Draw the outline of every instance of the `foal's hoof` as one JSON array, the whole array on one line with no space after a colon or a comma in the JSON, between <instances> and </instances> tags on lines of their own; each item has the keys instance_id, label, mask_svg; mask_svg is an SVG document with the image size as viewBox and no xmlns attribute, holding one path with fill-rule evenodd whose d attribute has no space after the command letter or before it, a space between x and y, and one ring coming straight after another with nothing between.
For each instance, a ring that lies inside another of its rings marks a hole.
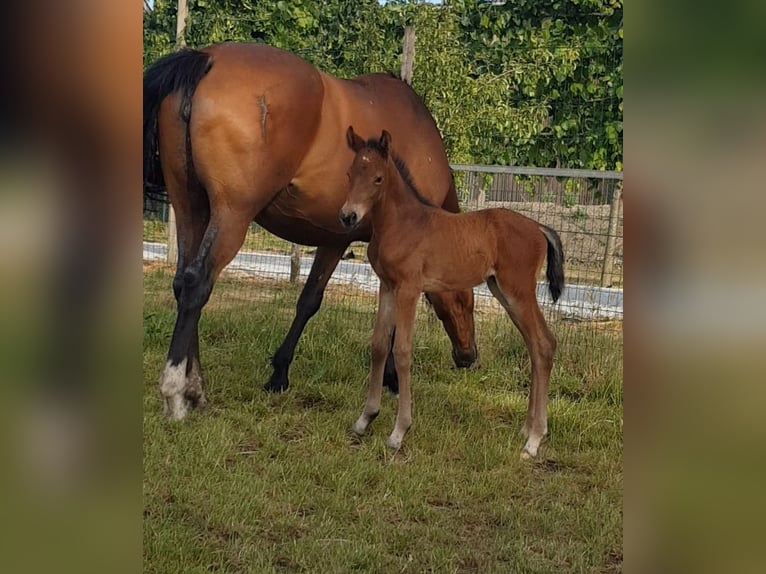
<instances>
[{"instance_id":1,"label":"foal's hoof","mask_svg":"<svg viewBox=\"0 0 766 574\"><path fill-rule=\"evenodd\" d=\"M371 414L366 414L363 412L354 424L352 430L357 436L361 436L365 434L370 424L375 420L378 415L378 412Z\"/></svg>"},{"instance_id":2,"label":"foal's hoof","mask_svg":"<svg viewBox=\"0 0 766 574\"><path fill-rule=\"evenodd\" d=\"M264 385L263 389L267 392L276 393L280 393L284 392L288 389L289 385L289 380L286 374L279 374L276 372L274 372L271 377L269 381Z\"/></svg>"},{"instance_id":3,"label":"foal's hoof","mask_svg":"<svg viewBox=\"0 0 766 574\"><path fill-rule=\"evenodd\" d=\"M389 436L387 440L387 446L391 449L396 451L400 450L403 442L401 437Z\"/></svg>"},{"instance_id":4,"label":"foal's hoof","mask_svg":"<svg viewBox=\"0 0 766 574\"><path fill-rule=\"evenodd\" d=\"M368 424L364 422L360 422L359 420L354 423L351 430L358 437L363 436L366 432Z\"/></svg>"},{"instance_id":5,"label":"foal's hoof","mask_svg":"<svg viewBox=\"0 0 766 574\"><path fill-rule=\"evenodd\" d=\"M529 460L537 456L540 444L540 439L536 440L537 441L528 440L521 452L520 456L521 460Z\"/></svg>"}]
</instances>

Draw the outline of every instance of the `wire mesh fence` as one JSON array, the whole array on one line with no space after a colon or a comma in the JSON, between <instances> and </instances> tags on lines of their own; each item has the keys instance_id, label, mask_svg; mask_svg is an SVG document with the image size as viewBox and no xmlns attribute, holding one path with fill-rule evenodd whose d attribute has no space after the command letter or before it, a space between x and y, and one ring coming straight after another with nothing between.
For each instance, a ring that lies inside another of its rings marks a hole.
<instances>
[{"instance_id":1,"label":"wire mesh fence","mask_svg":"<svg viewBox=\"0 0 766 574\"><path fill-rule=\"evenodd\" d=\"M568 286L561 300L554 308L557 312L569 317L583 320L622 319L623 220L622 215L622 172L534 168L506 166L453 165L459 197L464 210L471 210L498 207L510 208L554 229L561 235L565 256L565 270ZM549 303L544 286L540 284L537 295L544 304ZM489 296L485 288L476 290L480 296Z\"/></svg>"},{"instance_id":2,"label":"wire mesh fence","mask_svg":"<svg viewBox=\"0 0 766 574\"><path fill-rule=\"evenodd\" d=\"M558 303L552 303L542 269L537 292L544 314L553 327L561 348L575 348L587 354L597 364L602 353L609 351L609 361L621 360L623 305L623 245L622 172L550 169L500 166L453 165L458 195L463 211L497 207L510 208L558 231L564 248L567 286ZM224 272L225 288L216 287L211 300L224 307L237 302L279 301L288 316L292 313L299 289L310 271L315 248L294 245L275 236L253 223L239 252ZM330 280L324 301L345 310L349 321L373 321L378 280L366 259L366 244L355 243L350 245ZM145 261L167 266L168 228L168 207L159 201L145 205L143 257ZM474 288L477 330L493 337L510 328L505 313L484 284ZM419 311L419 320L433 320L433 314L423 306ZM293 297L285 297L280 290L292 293Z\"/></svg>"}]
</instances>

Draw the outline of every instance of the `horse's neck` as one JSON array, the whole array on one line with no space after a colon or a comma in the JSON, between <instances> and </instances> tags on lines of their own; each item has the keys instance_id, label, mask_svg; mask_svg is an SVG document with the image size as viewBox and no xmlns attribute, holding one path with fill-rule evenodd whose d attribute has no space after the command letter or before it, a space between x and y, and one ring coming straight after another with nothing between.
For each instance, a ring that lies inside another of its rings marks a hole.
<instances>
[{"instance_id":1,"label":"horse's neck","mask_svg":"<svg viewBox=\"0 0 766 574\"><path fill-rule=\"evenodd\" d=\"M397 223L401 224L414 217L418 217L427 207L420 202L404 180L395 166L391 166L387 177L388 183L381 196L373 212L373 226L377 231L378 236L395 229Z\"/></svg>"}]
</instances>

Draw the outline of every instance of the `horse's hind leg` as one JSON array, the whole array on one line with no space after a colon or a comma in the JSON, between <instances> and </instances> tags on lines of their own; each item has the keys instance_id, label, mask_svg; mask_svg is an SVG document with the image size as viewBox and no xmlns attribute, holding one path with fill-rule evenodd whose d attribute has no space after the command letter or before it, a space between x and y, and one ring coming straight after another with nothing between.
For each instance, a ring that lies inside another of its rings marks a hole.
<instances>
[{"instance_id":1,"label":"horse's hind leg","mask_svg":"<svg viewBox=\"0 0 766 574\"><path fill-rule=\"evenodd\" d=\"M163 165L168 194L176 214L176 231L178 250L178 259L176 263L176 272L173 282L173 290L177 304L177 314L182 312L181 301L185 284L184 274L197 255L210 218L210 207L207 193L194 173L190 172L186 163L178 153L175 142L183 139L185 129L173 112L160 117L166 138L161 140L162 152L165 159ZM166 384L175 387L183 387L183 392L191 406L205 407L204 384L199 355L199 342L196 322L192 329L186 357L185 372L171 368L163 378L171 381ZM171 409L166 400L166 411Z\"/></svg>"},{"instance_id":2,"label":"horse's hind leg","mask_svg":"<svg viewBox=\"0 0 766 574\"><path fill-rule=\"evenodd\" d=\"M318 247L309 276L297 302L295 316L286 337L272 358L272 365L274 370L264 390L272 392L281 392L286 390L289 385L288 373L298 341L308 321L318 310L321 304L326 286L333 272L345 250L345 246L339 247Z\"/></svg>"},{"instance_id":3,"label":"horse's hind leg","mask_svg":"<svg viewBox=\"0 0 766 574\"><path fill-rule=\"evenodd\" d=\"M173 289L177 303L177 313L181 312L180 302L184 286L184 274L198 252L207 226L209 222L209 207L205 193L200 186L189 194L191 201L177 201L175 209L178 245L178 259L175 276L173 282ZM198 324L194 324L188 350L186 368L186 383L184 389L184 395L192 407L204 408L207 403L204 392L204 379L200 362Z\"/></svg>"},{"instance_id":4,"label":"horse's hind leg","mask_svg":"<svg viewBox=\"0 0 766 574\"><path fill-rule=\"evenodd\" d=\"M521 333L525 341L531 360L531 379L529 405L523 430L527 440L522 452L522 459L536 456L541 442L547 433L547 416L548 386L556 345L556 341L548 327L536 299L534 278L521 285L519 280L514 278L511 271L487 279L487 284L493 295L497 298Z\"/></svg>"},{"instance_id":5,"label":"horse's hind leg","mask_svg":"<svg viewBox=\"0 0 766 574\"><path fill-rule=\"evenodd\" d=\"M178 288L178 314L168 355L168 360L160 382L160 387L170 417L176 420L184 418L195 401L204 400L204 395L195 396L195 389L189 386L187 375L193 379L196 375L194 363L195 357L198 365L198 324L202 308L209 299L215 280L225 265L229 263L243 243L252 216L251 212L236 212L226 209L214 210L195 257L184 269L174 288Z\"/></svg>"}]
</instances>

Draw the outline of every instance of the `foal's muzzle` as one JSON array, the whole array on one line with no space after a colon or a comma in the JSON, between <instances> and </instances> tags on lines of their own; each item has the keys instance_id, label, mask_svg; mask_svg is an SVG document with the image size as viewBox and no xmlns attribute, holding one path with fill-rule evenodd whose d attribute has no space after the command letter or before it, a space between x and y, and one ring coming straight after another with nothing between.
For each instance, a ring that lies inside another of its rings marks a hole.
<instances>
[{"instance_id":1,"label":"foal's muzzle","mask_svg":"<svg viewBox=\"0 0 766 574\"><path fill-rule=\"evenodd\" d=\"M346 229L351 229L356 226L358 220L356 212L352 211L347 213L341 211L339 217L342 224Z\"/></svg>"}]
</instances>

